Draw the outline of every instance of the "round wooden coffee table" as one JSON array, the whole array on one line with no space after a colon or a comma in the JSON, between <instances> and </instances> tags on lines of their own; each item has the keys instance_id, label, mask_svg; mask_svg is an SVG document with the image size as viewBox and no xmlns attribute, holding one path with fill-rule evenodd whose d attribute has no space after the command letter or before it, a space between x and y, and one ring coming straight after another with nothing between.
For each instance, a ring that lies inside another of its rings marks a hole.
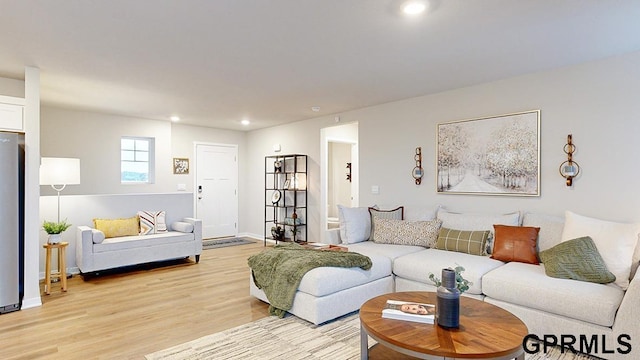
<instances>
[{"instance_id":1,"label":"round wooden coffee table","mask_svg":"<svg viewBox=\"0 0 640 360\"><path fill-rule=\"evenodd\" d=\"M430 324L381 318L382 310L387 300L396 300L423 303L436 304L436 294L432 292L399 292L382 295L369 300L360 307L361 333L361 359L368 359L367 334L381 344L398 352L423 359L473 358L478 359L524 359L523 339L529 333L526 325L517 317L505 310L489 303L463 296L460 302L460 327L456 329L446 329L434 324Z\"/></svg>"}]
</instances>

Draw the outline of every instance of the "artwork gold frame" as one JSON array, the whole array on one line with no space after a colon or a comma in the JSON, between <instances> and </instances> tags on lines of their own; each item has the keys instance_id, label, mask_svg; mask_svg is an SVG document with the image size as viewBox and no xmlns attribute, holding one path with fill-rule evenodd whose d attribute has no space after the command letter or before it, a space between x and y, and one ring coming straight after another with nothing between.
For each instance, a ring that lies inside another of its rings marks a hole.
<instances>
[{"instance_id":1,"label":"artwork gold frame","mask_svg":"<svg viewBox=\"0 0 640 360\"><path fill-rule=\"evenodd\" d=\"M173 158L173 174L189 174L189 159L187 158Z\"/></svg>"},{"instance_id":2,"label":"artwork gold frame","mask_svg":"<svg viewBox=\"0 0 640 360\"><path fill-rule=\"evenodd\" d=\"M438 193L447 194L508 195L513 196L540 196L540 109L523 112L466 120L441 123L437 125L437 161L436 184Z\"/></svg>"}]
</instances>

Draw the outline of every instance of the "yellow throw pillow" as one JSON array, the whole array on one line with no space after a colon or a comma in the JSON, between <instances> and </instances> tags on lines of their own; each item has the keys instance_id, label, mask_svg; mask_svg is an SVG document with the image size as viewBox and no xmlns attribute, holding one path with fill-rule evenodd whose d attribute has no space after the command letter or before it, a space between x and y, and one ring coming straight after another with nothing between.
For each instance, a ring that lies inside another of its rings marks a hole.
<instances>
[{"instance_id":1,"label":"yellow throw pillow","mask_svg":"<svg viewBox=\"0 0 640 360\"><path fill-rule=\"evenodd\" d=\"M135 216L130 218L112 219L94 219L94 228L101 231L105 234L105 238L121 237L123 236L138 235L139 231L139 216Z\"/></svg>"}]
</instances>

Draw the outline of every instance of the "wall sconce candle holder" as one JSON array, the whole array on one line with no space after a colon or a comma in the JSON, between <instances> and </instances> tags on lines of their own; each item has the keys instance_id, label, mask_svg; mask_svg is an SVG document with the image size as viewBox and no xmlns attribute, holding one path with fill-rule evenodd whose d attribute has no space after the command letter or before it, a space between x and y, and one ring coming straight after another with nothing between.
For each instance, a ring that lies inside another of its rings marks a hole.
<instances>
[{"instance_id":1,"label":"wall sconce candle holder","mask_svg":"<svg viewBox=\"0 0 640 360\"><path fill-rule=\"evenodd\" d=\"M422 166L422 154L421 147L417 147L415 150L416 152L414 156L414 161L415 159L416 164L412 171L412 176L415 180L415 185L419 185L421 184L421 180L424 174L424 172Z\"/></svg>"},{"instance_id":2,"label":"wall sconce candle holder","mask_svg":"<svg viewBox=\"0 0 640 360\"><path fill-rule=\"evenodd\" d=\"M563 149L569 159L560 164L559 171L562 177L566 178L566 186L572 186L573 179L578 176L580 171L580 167L577 162L573 161L573 153L575 152L576 148L572 141L572 134L568 134L567 138L567 142Z\"/></svg>"}]
</instances>

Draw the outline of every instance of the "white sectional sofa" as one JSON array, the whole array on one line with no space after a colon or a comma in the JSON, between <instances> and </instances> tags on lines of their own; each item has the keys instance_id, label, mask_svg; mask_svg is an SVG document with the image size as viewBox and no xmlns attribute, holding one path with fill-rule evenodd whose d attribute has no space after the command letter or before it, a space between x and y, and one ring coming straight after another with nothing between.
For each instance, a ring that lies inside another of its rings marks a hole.
<instances>
[{"instance_id":1,"label":"white sectional sofa","mask_svg":"<svg viewBox=\"0 0 640 360\"><path fill-rule=\"evenodd\" d=\"M105 238L103 234L88 226L78 226L76 241L76 262L79 269L82 273L89 273L107 269L192 256L198 263L202 248L202 221L194 218L184 218L179 222L174 222L170 231L154 234Z\"/></svg>"},{"instance_id":2,"label":"white sectional sofa","mask_svg":"<svg viewBox=\"0 0 640 360\"><path fill-rule=\"evenodd\" d=\"M532 264L513 261L506 262L483 256L419 246L384 244L368 241L344 244L338 228L329 231L330 243L341 243L353 251L369 256L374 264L371 270L351 269L317 268L307 273L302 279L290 313L317 324L357 310L367 299L392 291L436 291L428 277L430 273L439 275L442 269L459 265L465 268L464 277L474 283L464 295L489 302L510 311L524 321L531 333L542 339L554 341L603 358L626 359L640 357L640 280L632 276L627 287L619 274L615 283L605 284L549 277L545 272L544 263ZM567 232L564 217L528 213L514 217L480 216L480 221L473 215L461 214L455 217L442 216L442 227L455 228L465 227L469 230L474 227L490 230L486 224L508 220L506 225L539 227L537 246L539 251L549 249L562 242ZM637 267L640 251L637 247L639 228L633 223L625 228L636 235L630 251L628 241L618 249L623 251L625 260ZM250 281L250 294L268 302L263 292ZM633 271L622 270L633 276Z\"/></svg>"}]
</instances>

